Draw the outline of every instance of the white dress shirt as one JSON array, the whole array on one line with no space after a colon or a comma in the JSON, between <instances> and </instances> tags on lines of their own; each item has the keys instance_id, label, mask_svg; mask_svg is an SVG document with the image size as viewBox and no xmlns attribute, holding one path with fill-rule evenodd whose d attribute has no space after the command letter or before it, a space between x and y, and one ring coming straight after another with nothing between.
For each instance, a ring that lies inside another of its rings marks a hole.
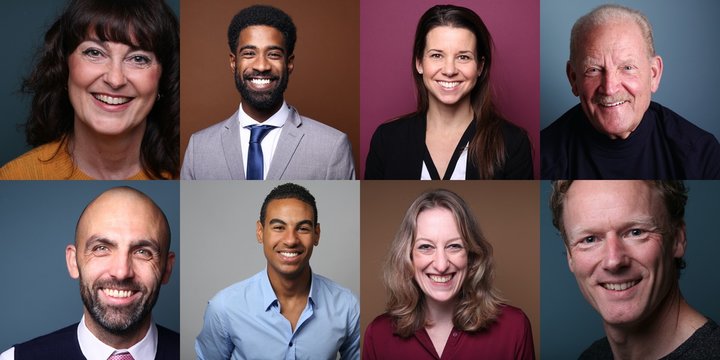
<instances>
[{"instance_id":1,"label":"white dress shirt","mask_svg":"<svg viewBox=\"0 0 720 360\"><path fill-rule=\"evenodd\" d=\"M278 111L265 121L261 123L253 119L245 113L240 103L238 114L240 129L240 138L242 149L243 162L245 174L247 175L248 154L251 131L247 126L254 125L271 125L277 127L270 130L261 142L261 146L263 154L263 179L266 178L282 129L290 113L288 105L284 102Z\"/></svg>"},{"instance_id":2,"label":"white dress shirt","mask_svg":"<svg viewBox=\"0 0 720 360\"><path fill-rule=\"evenodd\" d=\"M85 324L85 318L84 315L77 328L77 335L80 348L84 356L89 360L106 360L112 355L116 353L129 352L135 360L150 360L155 359L158 339L158 332L155 324L151 321L151 325L143 339L128 349L115 349L107 345L101 341L93 334L90 331ZM14 360L14 347L13 347L0 354L0 360Z\"/></svg>"}]
</instances>

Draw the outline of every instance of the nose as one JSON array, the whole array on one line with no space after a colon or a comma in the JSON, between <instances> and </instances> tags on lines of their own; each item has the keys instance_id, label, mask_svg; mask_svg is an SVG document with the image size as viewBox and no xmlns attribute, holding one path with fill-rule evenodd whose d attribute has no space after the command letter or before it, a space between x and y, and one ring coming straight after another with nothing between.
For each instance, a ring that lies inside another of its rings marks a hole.
<instances>
[{"instance_id":1,"label":"nose","mask_svg":"<svg viewBox=\"0 0 720 360\"><path fill-rule=\"evenodd\" d=\"M119 61L110 61L106 72L104 77L104 81L113 89L117 89L123 86L127 83L127 79L122 61L118 60Z\"/></svg>"},{"instance_id":2,"label":"nose","mask_svg":"<svg viewBox=\"0 0 720 360\"><path fill-rule=\"evenodd\" d=\"M610 234L605 241L605 256L602 264L604 269L611 272L616 272L623 269L629 265L629 258L626 246L622 239L614 234Z\"/></svg>"},{"instance_id":3,"label":"nose","mask_svg":"<svg viewBox=\"0 0 720 360\"><path fill-rule=\"evenodd\" d=\"M446 76L452 76L456 74L457 73L457 69L455 65L455 60L453 57L447 56L449 57L446 57L443 65L442 74Z\"/></svg>"},{"instance_id":4,"label":"nose","mask_svg":"<svg viewBox=\"0 0 720 360\"><path fill-rule=\"evenodd\" d=\"M269 70L270 68L270 64L268 60L265 56L257 56L254 61L252 65L253 65L253 69L259 72L263 72Z\"/></svg>"},{"instance_id":5,"label":"nose","mask_svg":"<svg viewBox=\"0 0 720 360\"><path fill-rule=\"evenodd\" d=\"M614 71L605 71L602 77L601 90L604 94L609 95L613 95L618 91L620 82L619 75Z\"/></svg>"},{"instance_id":6,"label":"nose","mask_svg":"<svg viewBox=\"0 0 720 360\"><path fill-rule=\"evenodd\" d=\"M287 231L283 239L283 244L287 247L291 248L297 246L297 244L301 242L300 241L297 231Z\"/></svg>"},{"instance_id":7,"label":"nose","mask_svg":"<svg viewBox=\"0 0 720 360\"><path fill-rule=\"evenodd\" d=\"M134 274L132 258L130 254L117 254L113 260L112 267L110 273L113 277L120 280L134 277Z\"/></svg>"},{"instance_id":8,"label":"nose","mask_svg":"<svg viewBox=\"0 0 720 360\"><path fill-rule=\"evenodd\" d=\"M436 270L440 273L444 273L449 267L449 262L447 256L447 255L444 250L445 249L438 249L435 253L433 257L433 265L435 269Z\"/></svg>"}]
</instances>

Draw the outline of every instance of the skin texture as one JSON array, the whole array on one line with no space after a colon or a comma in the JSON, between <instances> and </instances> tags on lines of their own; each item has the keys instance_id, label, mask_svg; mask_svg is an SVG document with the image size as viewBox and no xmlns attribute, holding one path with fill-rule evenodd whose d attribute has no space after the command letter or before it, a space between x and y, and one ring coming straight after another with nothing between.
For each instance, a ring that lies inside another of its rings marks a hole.
<instances>
[{"instance_id":1,"label":"skin texture","mask_svg":"<svg viewBox=\"0 0 720 360\"><path fill-rule=\"evenodd\" d=\"M683 256L686 244L683 228L671 234L666 211L660 195L640 181L616 181L586 182L580 181L572 184L567 194L567 204L563 214L565 227L568 237L568 265L575 276L581 291L587 300L601 315L605 323L616 326L631 327L638 326L652 317L662 308L665 300L677 291L677 276L673 258ZM628 286L625 290L607 288L608 284Z\"/></svg>"},{"instance_id":2,"label":"skin texture","mask_svg":"<svg viewBox=\"0 0 720 360\"><path fill-rule=\"evenodd\" d=\"M579 97L582 108L595 129L613 139L626 139L638 126L649 106L652 93L658 90L663 68L662 59L658 56L652 56L643 38L639 25L633 22L623 21L608 23L596 26L580 37L580 44L584 45L579 50L577 58L567 63L567 75L574 95Z\"/></svg>"},{"instance_id":3,"label":"skin texture","mask_svg":"<svg viewBox=\"0 0 720 360\"><path fill-rule=\"evenodd\" d=\"M483 67L482 59L477 59L476 48L476 39L473 33L466 29L447 26L438 26L429 31L426 37L426 46L422 59L416 59L416 70L423 75L423 81L429 93L429 107L445 105L450 106L470 106L469 94L475 85ZM448 86L458 82L458 86ZM441 82L447 85L442 87Z\"/></svg>"},{"instance_id":4,"label":"skin texture","mask_svg":"<svg viewBox=\"0 0 720 360\"><path fill-rule=\"evenodd\" d=\"M103 193L88 206L78 222L75 244L66 247L66 262L71 277L79 279L84 308L85 322L90 331L103 342L116 348L128 348L143 339L151 323L151 311L159 294L160 285L168 282L176 254L167 251L168 242L164 219L159 209L144 195L133 190L122 188L116 188ZM127 293L120 295L109 290L119 290Z\"/></svg>"},{"instance_id":5,"label":"skin texture","mask_svg":"<svg viewBox=\"0 0 720 360\"><path fill-rule=\"evenodd\" d=\"M243 110L255 120L261 122L266 120L279 109L283 101L283 94L287 86L289 76L292 72L294 67L294 55L287 55L284 43L284 38L281 32L271 26L256 25L244 28L239 35L238 44L235 53L230 53L229 62L237 87L243 98ZM260 82L270 80L267 84Z\"/></svg>"},{"instance_id":6,"label":"skin texture","mask_svg":"<svg viewBox=\"0 0 720 360\"><path fill-rule=\"evenodd\" d=\"M417 235L413 244L412 255L413 264L415 271L415 279L424 294L429 306L434 303L443 303L454 302L457 298L467 273L467 252L453 215L447 208L433 208L421 212L417 219ZM436 281L438 277L446 279L450 277L449 281Z\"/></svg>"}]
</instances>

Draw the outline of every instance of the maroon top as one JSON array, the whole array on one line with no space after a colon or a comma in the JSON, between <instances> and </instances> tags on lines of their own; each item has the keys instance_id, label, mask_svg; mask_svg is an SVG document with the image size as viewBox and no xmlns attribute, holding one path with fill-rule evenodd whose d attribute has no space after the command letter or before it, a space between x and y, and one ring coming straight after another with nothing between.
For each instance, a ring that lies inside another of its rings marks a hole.
<instances>
[{"instance_id":1,"label":"maroon top","mask_svg":"<svg viewBox=\"0 0 720 360\"><path fill-rule=\"evenodd\" d=\"M535 356L530 322L521 309L506 305L501 307L501 312L496 321L486 329L478 332L467 332L454 328L449 336L441 358L437 353L428 334L424 328L416 331L414 335L405 339L393 334L393 327L390 315L385 314L378 316L367 328L365 332L362 355L363 360L386 359L455 359L534 360Z\"/></svg>"}]
</instances>

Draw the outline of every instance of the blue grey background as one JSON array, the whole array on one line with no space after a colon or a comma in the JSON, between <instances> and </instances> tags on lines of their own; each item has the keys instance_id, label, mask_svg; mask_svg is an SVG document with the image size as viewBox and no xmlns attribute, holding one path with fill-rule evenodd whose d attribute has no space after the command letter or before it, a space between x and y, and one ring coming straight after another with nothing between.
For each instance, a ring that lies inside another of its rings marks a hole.
<instances>
[{"instance_id":1,"label":"blue grey background","mask_svg":"<svg viewBox=\"0 0 720 360\"><path fill-rule=\"evenodd\" d=\"M31 97L20 92L23 77L28 76L33 66L36 52L43 46L44 34L64 9L66 2L55 0L3 0L0 4L0 34L4 34L5 38L2 47L2 56L0 56L0 112L2 116L0 123L0 166L31 149L25 142L24 128L20 125L25 123L29 112ZM179 15L179 0L166 0L167 4Z\"/></svg>"},{"instance_id":2,"label":"blue grey background","mask_svg":"<svg viewBox=\"0 0 720 360\"><path fill-rule=\"evenodd\" d=\"M90 182L72 181L0 181L0 290L0 353L13 345L48 333L79 321L83 312L78 282L68 275L65 258L65 246L74 242L75 225L81 212L90 201L105 190L115 186L129 185L147 194L163 209L169 221L172 235L171 248L177 255L170 282L162 287L153 315L156 322L176 331L180 330L179 301L180 254L179 249L179 181L94 181Z\"/></svg>"},{"instance_id":3,"label":"blue grey background","mask_svg":"<svg viewBox=\"0 0 720 360\"><path fill-rule=\"evenodd\" d=\"M671 109L698 126L720 138L720 123L715 105L720 95L718 88L720 77L716 62L720 54L720 20L720 1L688 0L684 1L614 1L645 13L653 27L656 51L663 59L664 69L659 88L651 99ZM593 0L542 0L540 9L541 23L541 129L546 127L572 107L580 103L572 93L565 71L568 58L570 33L573 23L581 16L607 1Z\"/></svg>"},{"instance_id":4,"label":"blue grey background","mask_svg":"<svg viewBox=\"0 0 720 360\"><path fill-rule=\"evenodd\" d=\"M604 336L601 318L582 296L573 275L568 268L563 242L559 234L552 224L552 216L549 209L550 181L543 181L541 185L541 345L541 353L544 359L577 359L581 352L594 341ZM688 244L685 256L687 267L683 270L680 280L681 291L688 303L706 316L716 321L720 321L720 273L716 266L720 252L720 244L715 235L717 231L717 217L720 212L720 181L686 181L689 191L689 198L686 208L686 220Z\"/></svg>"}]
</instances>

